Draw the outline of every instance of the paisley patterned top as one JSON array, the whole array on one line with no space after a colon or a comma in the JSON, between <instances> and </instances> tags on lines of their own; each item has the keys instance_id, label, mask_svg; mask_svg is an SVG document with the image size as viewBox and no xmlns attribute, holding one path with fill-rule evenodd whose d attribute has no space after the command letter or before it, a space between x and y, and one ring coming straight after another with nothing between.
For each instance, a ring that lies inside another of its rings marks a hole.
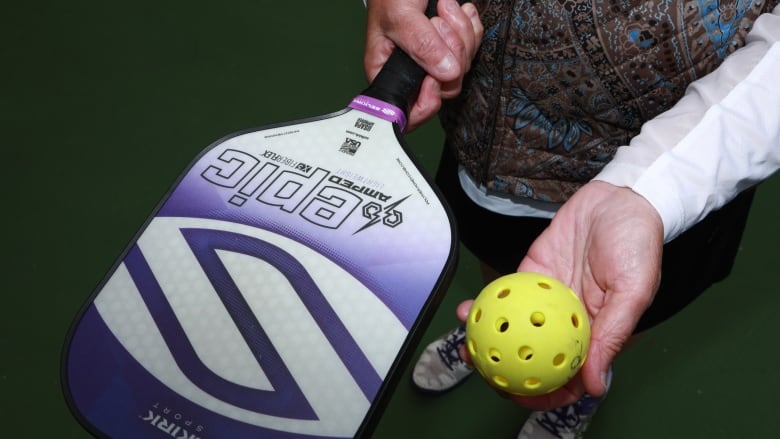
<instances>
[{"instance_id":1,"label":"paisley patterned top","mask_svg":"<svg viewBox=\"0 0 780 439\"><path fill-rule=\"evenodd\" d=\"M755 18L776 6L778 0L671 0L648 1L628 0L474 0L485 26L483 42L458 98L445 103L441 113L441 121L447 133L447 144L454 147L459 161L473 178L491 190L547 202L563 202L583 184L596 175L613 156L617 147L624 145L638 133L643 123L673 106L682 96L690 83L715 69L727 55L742 46Z\"/></svg>"}]
</instances>

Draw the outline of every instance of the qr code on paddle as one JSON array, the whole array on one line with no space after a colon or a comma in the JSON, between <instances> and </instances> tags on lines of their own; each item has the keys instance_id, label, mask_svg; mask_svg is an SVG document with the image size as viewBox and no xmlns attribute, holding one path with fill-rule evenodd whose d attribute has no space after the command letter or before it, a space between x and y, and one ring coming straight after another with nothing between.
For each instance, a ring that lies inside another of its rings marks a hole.
<instances>
[{"instance_id":1,"label":"qr code on paddle","mask_svg":"<svg viewBox=\"0 0 780 439\"><path fill-rule=\"evenodd\" d=\"M346 138L344 142L340 148L340 152L342 152L351 155L355 155L358 149L361 145L361 142L350 138Z\"/></svg>"},{"instance_id":2,"label":"qr code on paddle","mask_svg":"<svg viewBox=\"0 0 780 439\"><path fill-rule=\"evenodd\" d=\"M373 127L374 123L364 119L360 118L359 117L355 124L355 127L362 130L367 131L371 131L372 127Z\"/></svg>"}]
</instances>

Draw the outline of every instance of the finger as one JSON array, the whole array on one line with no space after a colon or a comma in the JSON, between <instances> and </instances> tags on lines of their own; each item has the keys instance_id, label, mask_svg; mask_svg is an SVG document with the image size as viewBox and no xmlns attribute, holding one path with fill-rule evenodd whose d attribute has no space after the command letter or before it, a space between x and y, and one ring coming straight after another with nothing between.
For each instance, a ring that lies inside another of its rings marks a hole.
<instances>
[{"instance_id":1,"label":"finger","mask_svg":"<svg viewBox=\"0 0 780 439\"><path fill-rule=\"evenodd\" d=\"M461 359L466 363L470 365L473 365L473 363L469 352L468 351L467 346L463 345L458 348L458 352Z\"/></svg>"},{"instance_id":2,"label":"finger","mask_svg":"<svg viewBox=\"0 0 780 439\"><path fill-rule=\"evenodd\" d=\"M441 95L443 99L450 99L455 97L461 92L463 77L470 68L471 63L482 37L482 31L481 22L474 6L466 7L461 8L455 0L441 0L439 4L438 11L439 15L431 20L452 53L459 62L460 75L454 80L443 82L441 86ZM466 13L472 13L473 17Z\"/></svg>"},{"instance_id":3,"label":"finger","mask_svg":"<svg viewBox=\"0 0 780 439\"><path fill-rule=\"evenodd\" d=\"M469 312L474 301L472 300L467 300L460 303L456 308L456 316L460 321L465 323L468 317ZM459 354L461 358L465 363L472 364L471 358L467 348L465 344L459 347Z\"/></svg>"},{"instance_id":4,"label":"finger","mask_svg":"<svg viewBox=\"0 0 780 439\"><path fill-rule=\"evenodd\" d=\"M479 13L476 7L473 3L469 2L464 4L462 8L464 12L469 18L472 28L474 39L474 51L481 43L482 39L484 35L484 27L480 18Z\"/></svg>"},{"instance_id":5,"label":"finger","mask_svg":"<svg viewBox=\"0 0 780 439\"><path fill-rule=\"evenodd\" d=\"M460 59L461 65L467 68L482 38L482 26L476 9L474 5L470 3L465 4L461 6L454 0L440 0L438 7L438 16L443 22L447 24L448 29L448 33L442 33L442 37L454 55Z\"/></svg>"},{"instance_id":6,"label":"finger","mask_svg":"<svg viewBox=\"0 0 780 439\"><path fill-rule=\"evenodd\" d=\"M458 78L462 74L461 62L455 55L441 35L441 31L434 23L442 23L440 19L428 19L423 13L409 16L411 22L404 26L397 36L389 35L392 40L430 75L442 82L452 81Z\"/></svg>"},{"instance_id":7,"label":"finger","mask_svg":"<svg viewBox=\"0 0 780 439\"><path fill-rule=\"evenodd\" d=\"M587 392L595 396L601 396L606 390L606 383L608 371L616 356L621 352L633 333L639 319L652 301L653 295L635 292L629 286L624 286L622 293L611 291L607 292L606 299L602 308L595 317L591 325L591 340L588 358L583 366L582 373ZM653 290L653 285L645 287Z\"/></svg>"},{"instance_id":8,"label":"finger","mask_svg":"<svg viewBox=\"0 0 780 439\"><path fill-rule=\"evenodd\" d=\"M466 48L464 43L460 37L448 23L439 17L434 17L431 21L447 44L450 50L458 62L458 67L459 71L465 73L468 69L470 62L466 57ZM463 76L459 75L456 79L449 81L443 81L440 86L442 99L450 99L460 94Z\"/></svg>"},{"instance_id":9,"label":"finger","mask_svg":"<svg viewBox=\"0 0 780 439\"><path fill-rule=\"evenodd\" d=\"M456 309L456 315L461 322L465 322L468 316L468 314L473 304L474 300L465 300L458 305Z\"/></svg>"},{"instance_id":10,"label":"finger","mask_svg":"<svg viewBox=\"0 0 780 439\"><path fill-rule=\"evenodd\" d=\"M407 128L407 133L412 131L424 122L430 119L436 115L441 107L441 92L440 83L430 76L426 76L421 84L420 91L416 100L409 110L409 118Z\"/></svg>"},{"instance_id":11,"label":"finger","mask_svg":"<svg viewBox=\"0 0 780 439\"><path fill-rule=\"evenodd\" d=\"M573 404L581 398L585 392L582 376L578 374L568 383L564 386L550 393L537 396L530 396L510 395L510 399L517 404L528 409L536 411L548 411L557 408Z\"/></svg>"},{"instance_id":12,"label":"finger","mask_svg":"<svg viewBox=\"0 0 780 439\"><path fill-rule=\"evenodd\" d=\"M466 26L471 27L465 14L455 0L441 0L438 4L438 16L431 18L432 23L437 29L440 35L453 55L458 59L459 63L463 66L467 57L469 48L469 43L473 38L465 32Z\"/></svg>"},{"instance_id":13,"label":"finger","mask_svg":"<svg viewBox=\"0 0 780 439\"><path fill-rule=\"evenodd\" d=\"M397 46L405 52L429 74L444 82L454 80L460 75L459 63L439 34L438 30L424 13L424 1L393 2L369 2L367 23L366 48L364 55L364 63L366 74L369 80L373 79L392 51Z\"/></svg>"}]
</instances>

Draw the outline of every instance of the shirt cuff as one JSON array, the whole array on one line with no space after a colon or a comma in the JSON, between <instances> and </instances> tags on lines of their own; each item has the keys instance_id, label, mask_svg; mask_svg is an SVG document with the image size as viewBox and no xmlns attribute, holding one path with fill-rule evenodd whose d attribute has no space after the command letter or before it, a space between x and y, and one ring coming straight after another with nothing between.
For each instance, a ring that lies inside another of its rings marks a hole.
<instances>
[{"instance_id":1,"label":"shirt cuff","mask_svg":"<svg viewBox=\"0 0 780 439\"><path fill-rule=\"evenodd\" d=\"M663 221L665 241L670 241L705 217L710 212L724 205L741 191L768 177L780 167L780 84L776 77L780 69L780 14L780 6L771 14L764 14L756 22L753 30L748 36L748 44L727 57L719 68L691 85L683 98L670 110L647 122L629 145L619 148L614 158L594 179L630 188L647 199L658 211Z\"/></svg>"}]
</instances>

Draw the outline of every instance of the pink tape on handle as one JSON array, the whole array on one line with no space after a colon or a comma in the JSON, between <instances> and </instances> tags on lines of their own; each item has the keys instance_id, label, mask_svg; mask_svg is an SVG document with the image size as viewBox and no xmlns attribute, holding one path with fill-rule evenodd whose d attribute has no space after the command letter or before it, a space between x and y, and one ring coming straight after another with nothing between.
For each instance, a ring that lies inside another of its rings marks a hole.
<instances>
[{"instance_id":1,"label":"pink tape on handle","mask_svg":"<svg viewBox=\"0 0 780 439\"><path fill-rule=\"evenodd\" d=\"M357 95L348 106L351 108L359 110L378 117L391 122L398 124L401 132L405 132L407 124L407 119L405 113L399 108L393 105L386 103L381 100L364 95Z\"/></svg>"}]
</instances>

